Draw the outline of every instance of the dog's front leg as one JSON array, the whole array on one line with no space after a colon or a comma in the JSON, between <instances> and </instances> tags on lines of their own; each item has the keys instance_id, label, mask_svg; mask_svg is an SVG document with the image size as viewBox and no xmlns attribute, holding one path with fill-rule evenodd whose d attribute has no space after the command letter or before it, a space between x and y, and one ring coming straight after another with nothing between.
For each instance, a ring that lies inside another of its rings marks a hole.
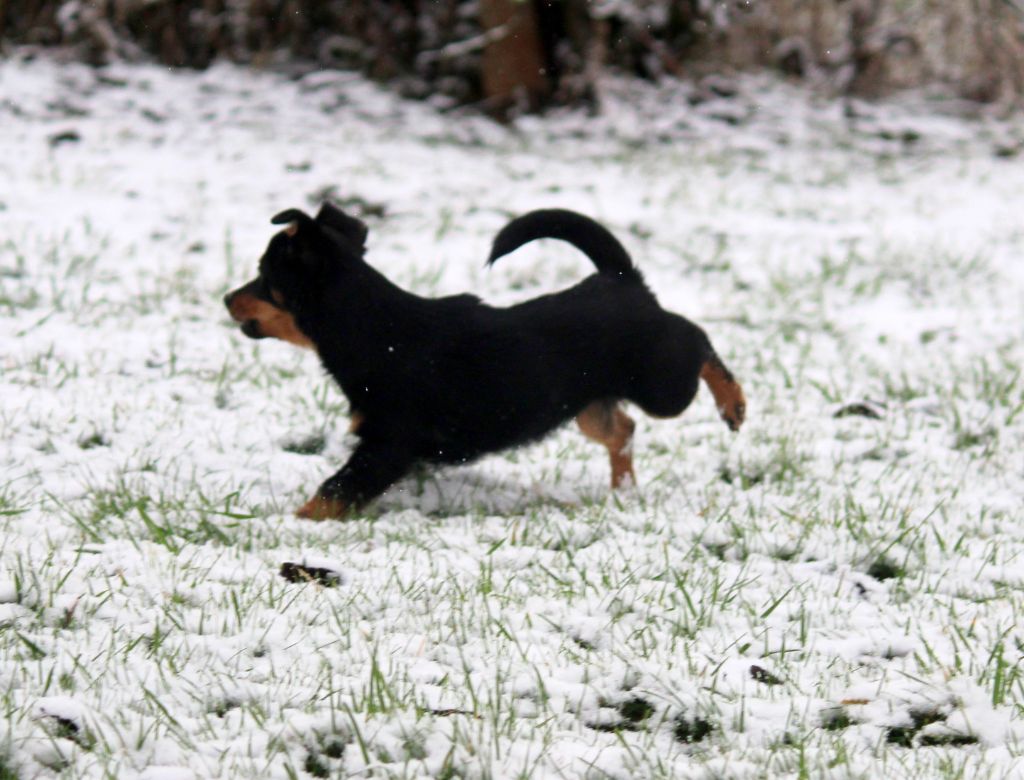
<instances>
[{"instance_id":1,"label":"dog's front leg","mask_svg":"<svg viewBox=\"0 0 1024 780\"><path fill-rule=\"evenodd\" d=\"M399 441L373 438L363 440L357 447L344 467L322 484L315 496L297 511L297 517L317 520L342 518L352 509L362 505L376 497L410 470L414 462L412 448Z\"/></svg>"}]
</instances>

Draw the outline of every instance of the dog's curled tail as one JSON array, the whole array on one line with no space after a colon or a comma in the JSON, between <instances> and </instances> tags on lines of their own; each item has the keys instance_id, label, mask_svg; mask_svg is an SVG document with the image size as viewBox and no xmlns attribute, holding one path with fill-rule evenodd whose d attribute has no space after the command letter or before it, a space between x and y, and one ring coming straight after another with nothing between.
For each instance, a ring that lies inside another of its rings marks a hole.
<instances>
[{"instance_id":1,"label":"dog's curled tail","mask_svg":"<svg viewBox=\"0 0 1024 780\"><path fill-rule=\"evenodd\" d=\"M570 243L589 257L600 273L634 279L639 278L639 274L626 250L610 231L593 219L572 211L560 209L544 209L529 212L512 220L495 237L487 264L491 265L499 258L512 252L528 242L543 238L556 238Z\"/></svg>"}]
</instances>

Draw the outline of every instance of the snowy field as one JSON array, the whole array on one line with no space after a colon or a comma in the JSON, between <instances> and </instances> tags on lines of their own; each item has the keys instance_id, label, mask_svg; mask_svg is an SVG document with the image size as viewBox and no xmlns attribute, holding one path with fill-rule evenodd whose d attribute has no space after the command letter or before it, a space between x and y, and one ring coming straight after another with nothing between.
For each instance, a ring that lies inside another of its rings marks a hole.
<instances>
[{"instance_id":1,"label":"snowy field","mask_svg":"<svg viewBox=\"0 0 1024 780\"><path fill-rule=\"evenodd\" d=\"M0 74L0 778L298 778L306 777L581 778L1024 778L1024 345L1024 126L953 118L952 106L918 97L880 106L818 102L773 82L745 80L737 97L702 99L693 87L608 83L605 115L560 114L507 128L401 101L349 74L321 73L296 81L224 67L202 73L3 62ZM368 219L371 262L400 284L426 296L469 290L502 304L567 286L592 270L581 254L547 241L483 269L490 239L511 215L544 205L574 208L603 220L625 243L665 305L703 324L748 393L749 421L738 436L722 426L705 391L681 419L637 421L637 490L609 496L607 454L571 428L536 446L402 482L354 520L315 524L292 515L348 453L346 403L309 354L282 343L248 341L227 319L220 297L252 276L278 209L315 206L325 193ZM331 570L326 581L287 581L279 572L288 561Z\"/></svg>"}]
</instances>

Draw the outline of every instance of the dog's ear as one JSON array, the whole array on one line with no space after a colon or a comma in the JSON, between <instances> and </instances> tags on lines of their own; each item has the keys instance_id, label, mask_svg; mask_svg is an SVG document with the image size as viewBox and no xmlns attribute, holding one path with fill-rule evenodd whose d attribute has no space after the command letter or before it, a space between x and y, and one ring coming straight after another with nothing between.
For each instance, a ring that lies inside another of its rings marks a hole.
<instances>
[{"instance_id":1,"label":"dog's ear","mask_svg":"<svg viewBox=\"0 0 1024 780\"><path fill-rule=\"evenodd\" d=\"M274 216L271 220L271 224L284 225L288 225L285 231L290 235L294 235L300 230L307 230L311 227L316 227L315 221L299 209L287 209Z\"/></svg>"},{"instance_id":2,"label":"dog's ear","mask_svg":"<svg viewBox=\"0 0 1024 780\"><path fill-rule=\"evenodd\" d=\"M277 214L271 220L272 224L286 225L283 233L291 239L287 244L289 248L287 256L292 258L307 273L320 272L331 255L329 242L320 225L308 215L299 209L288 209Z\"/></svg>"},{"instance_id":3,"label":"dog's ear","mask_svg":"<svg viewBox=\"0 0 1024 780\"><path fill-rule=\"evenodd\" d=\"M316 223L338 232L357 249L361 250L365 249L365 243L368 231L368 227L360 220L347 214L329 201L324 201L315 219Z\"/></svg>"}]
</instances>

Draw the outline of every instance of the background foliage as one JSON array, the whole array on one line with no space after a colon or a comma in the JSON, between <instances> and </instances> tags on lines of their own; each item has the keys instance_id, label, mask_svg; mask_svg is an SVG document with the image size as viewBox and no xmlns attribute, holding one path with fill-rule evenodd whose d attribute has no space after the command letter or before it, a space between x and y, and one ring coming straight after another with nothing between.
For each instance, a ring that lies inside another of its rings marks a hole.
<instances>
[{"instance_id":1,"label":"background foliage","mask_svg":"<svg viewBox=\"0 0 1024 780\"><path fill-rule=\"evenodd\" d=\"M256 65L293 68L326 67L357 69L417 97L434 95L456 104L508 99L487 72L500 70L535 93L523 106L594 99L596 74L609 65L652 79L667 75L700 75L769 66L837 93L874 97L902 87L937 83L972 101L1017 103L1024 92L1024 3L1020 0L573 0L438 0L434 3L405 0L0 0L0 37L5 45L58 47L69 56L98 64L116 60L155 60L166 65L204 68L217 58ZM519 52L533 43L522 32L537 38L537 57L511 62L508 52ZM486 52L506 38L509 47L487 61ZM510 26L494 22L512 15L518 21Z\"/></svg>"}]
</instances>

